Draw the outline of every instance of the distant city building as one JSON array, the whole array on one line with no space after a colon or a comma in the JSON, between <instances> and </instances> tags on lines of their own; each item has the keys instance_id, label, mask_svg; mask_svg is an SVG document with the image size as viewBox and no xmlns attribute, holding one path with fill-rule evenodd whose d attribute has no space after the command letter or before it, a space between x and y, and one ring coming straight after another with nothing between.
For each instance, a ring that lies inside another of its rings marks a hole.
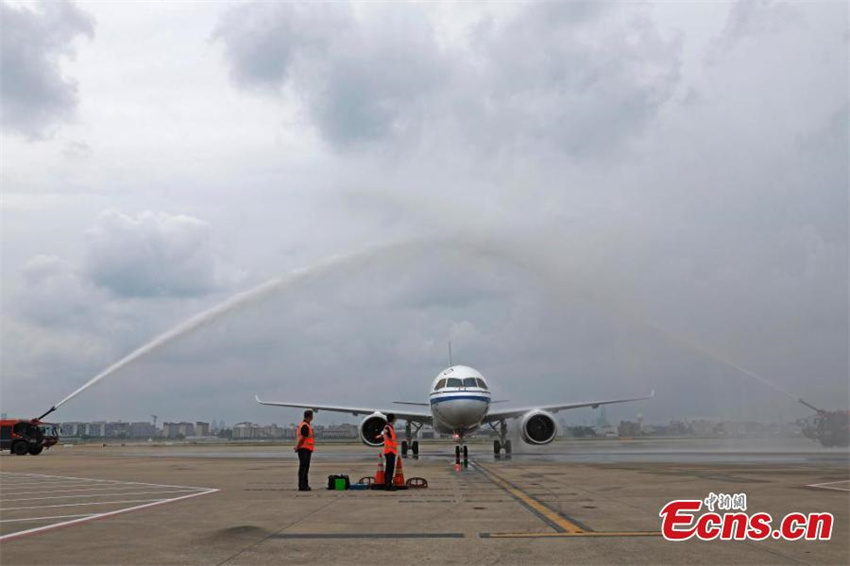
<instances>
[{"instance_id":1,"label":"distant city building","mask_svg":"<svg viewBox=\"0 0 850 566\"><path fill-rule=\"evenodd\" d=\"M261 428L260 432L260 436L266 438L282 438L284 430L276 424L270 424L272 425L267 425Z\"/></svg>"},{"instance_id":2,"label":"distant city building","mask_svg":"<svg viewBox=\"0 0 850 566\"><path fill-rule=\"evenodd\" d=\"M321 439L353 439L358 437L358 428L356 425L348 424L344 424L340 425L331 425L323 428Z\"/></svg>"},{"instance_id":3,"label":"distant city building","mask_svg":"<svg viewBox=\"0 0 850 566\"><path fill-rule=\"evenodd\" d=\"M82 435L81 430L85 423L73 422L60 423L60 435L70 437L77 437Z\"/></svg>"},{"instance_id":4,"label":"distant city building","mask_svg":"<svg viewBox=\"0 0 850 566\"><path fill-rule=\"evenodd\" d=\"M641 425L639 422L627 421L620 421L618 428L618 436L623 437L635 437L641 435Z\"/></svg>"},{"instance_id":5,"label":"distant city building","mask_svg":"<svg viewBox=\"0 0 850 566\"><path fill-rule=\"evenodd\" d=\"M129 437L136 439L152 438L156 436L156 427L152 424L148 422L134 422L129 425Z\"/></svg>"},{"instance_id":6,"label":"distant city building","mask_svg":"<svg viewBox=\"0 0 850 566\"><path fill-rule=\"evenodd\" d=\"M588 437L593 437L597 436L596 430L590 426L585 426L580 425L576 426L570 426L565 429L565 435L571 437L579 438Z\"/></svg>"},{"instance_id":7,"label":"distant city building","mask_svg":"<svg viewBox=\"0 0 850 566\"><path fill-rule=\"evenodd\" d=\"M162 423L162 436L168 439L174 439L178 438L179 432L179 423L167 422Z\"/></svg>"},{"instance_id":8,"label":"distant city building","mask_svg":"<svg viewBox=\"0 0 850 566\"><path fill-rule=\"evenodd\" d=\"M232 439L251 439L259 437L260 427L256 424L248 422L241 422L233 426L232 433Z\"/></svg>"},{"instance_id":9,"label":"distant city building","mask_svg":"<svg viewBox=\"0 0 850 566\"><path fill-rule=\"evenodd\" d=\"M202 422L195 422L195 436L208 436L211 434L211 430L210 423Z\"/></svg>"},{"instance_id":10,"label":"distant city building","mask_svg":"<svg viewBox=\"0 0 850 566\"><path fill-rule=\"evenodd\" d=\"M195 427L193 423L187 422L179 422L178 425L178 434L183 436L184 438L188 436L195 436Z\"/></svg>"},{"instance_id":11,"label":"distant city building","mask_svg":"<svg viewBox=\"0 0 850 566\"><path fill-rule=\"evenodd\" d=\"M722 432L723 427L719 420L715 419L698 419L689 421L688 426L690 429L690 433L699 436L709 436L717 434L718 432Z\"/></svg>"},{"instance_id":12,"label":"distant city building","mask_svg":"<svg viewBox=\"0 0 850 566\"><path fill-rule=\"evenodd\" d=\"M129 423L122 422L118 422L106 422L104 428L104 436L110 438L129 438Z\"/></svg>"},{"instance_id":13,"label":"distant city building","mask_svg":"<svg viewBox=\"0 0 850 566\"><path fill-rule=\"evenodd\" d=\"M610 426L607 420L607 414L606 407L602 406L599 411L596 421L596 425L598 429L606 429Z\"/></svg>"},{"instance_id":14,"label":"distant city building","mask_svg":"<svg viewBox=\"0 0 850 566\"><path fill-rule=\"evenodd\" d=\"M101 438L106 436L106 422L99 422L85 423L85 429L80 436L85 436L92 437Z\"/></svg>"}]
</instances>

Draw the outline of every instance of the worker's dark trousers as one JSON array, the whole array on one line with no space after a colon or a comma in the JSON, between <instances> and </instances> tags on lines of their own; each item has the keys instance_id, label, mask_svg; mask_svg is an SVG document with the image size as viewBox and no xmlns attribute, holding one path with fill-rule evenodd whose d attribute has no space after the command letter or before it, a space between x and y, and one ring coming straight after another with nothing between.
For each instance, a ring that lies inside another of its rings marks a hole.
<instances>
[{"instance_id":1,"label":"worker's dark trousers","mask_svg":"<svg viewBox=\"0 0 850 566\"><path fill-rule=\"evenodd\" d=\"M308 477L312 451L302 448L298 450L299 464L298 477L299 485L299 489L305 489L310 486Z\"/></svg>"},{"instance_id":2,"label":"worker's dark trousers","mask_svg":"<svg viewBox=\"0 0 850 566\"><path fill-rule=\"evenodd\" d=\"M385 486L388 487L392 486L394 476L394 472L396 459L396 454L391 453L387 453L385 456L386 463L385 466Z\"/></svg>"}]
</instances>

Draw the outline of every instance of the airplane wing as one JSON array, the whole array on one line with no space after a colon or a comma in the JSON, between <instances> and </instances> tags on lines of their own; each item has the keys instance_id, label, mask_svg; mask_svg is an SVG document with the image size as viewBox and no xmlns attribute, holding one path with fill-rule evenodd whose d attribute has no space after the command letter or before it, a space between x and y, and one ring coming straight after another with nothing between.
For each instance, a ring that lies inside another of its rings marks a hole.
<instances>
[{"instance_id":1,"label":"airplane wing","mask_svg":"<svg viewBox=\"0 0 850 566\"><path fill-rule=\"evenodd\" d=\"M369 415L375 413L376 411L385 414L392 413L396 415L397 419L420 423L428 424L432 424L432 416L430 412L417 412L404 410L400 411L395 409L389 410L382 410L371 408L364 408L322 405L312 404L263 401L257 396L255 396L256 401L262 405L311 409L317 412L324 411L344 413L348 413L354 416L363 415Z\"/></svg>"},{"instance_id":2,"label":"airplane wing","mask_svg":"<svg viewBox=\"0 0 850 566\"><path fill-rule=\"evenodd\" d=\"M585 407L589 407L596 408L602 405L615 404L650 399L656 395L654 390L647 396L633 398L583 402L555 405L542 406L511 409L506 409L498 411L492 411L485 417L484 422L493 422L505 419L516 418L520 417L532 410L541 410L554 413L560 411Z\"/></svg>"}]
</instances>

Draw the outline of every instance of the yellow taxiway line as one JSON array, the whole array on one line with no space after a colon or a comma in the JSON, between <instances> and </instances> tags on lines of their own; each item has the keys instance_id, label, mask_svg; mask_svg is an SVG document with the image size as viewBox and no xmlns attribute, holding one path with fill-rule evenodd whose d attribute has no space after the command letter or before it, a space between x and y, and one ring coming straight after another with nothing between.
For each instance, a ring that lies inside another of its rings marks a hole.
<instances>
[{"instance_id":1,"label":"yellow taxiway line","mask_svg":"<svg viewBox=\"0 0 850 566\"><path fill-rule=\"evenodd\" d=\"M659 531L617 531L599 532L566 517L525 492L479 463L472 464L477 469L492 482L511 495L530 510L536 514L557 532L497 533L481 533L481 538L558 538L581 537L609 538L618 537L657 537L662 535Z\"/></svg>"},{"instance_id":2,"label":"yellow taxiway line","mask_svg":"<svg viewBox=\"0 0 850 566\"><path fill-rule=\"evenodd\" d=\"M549 534L583 534L589 532L589 530L569 520L560 514L524 492L520 489L500 477L480 464L474 463L475 467L480 471L491 481L507 492L535 512L555 529L558 533L546 533Z\"/></svg>"},{"instance_id":3,"label":"yellow taxiway line","mask_svg":"<svg viewBox=\"0 0 850 566\"><path fill-rule=\"evenodd\" d=\"M620 537L658 537L662 534L657 531L614 532L599 532L595 531L589 532L550 532L536 533L532 532L522 533L483 533L479 536L483 538L561 538L582 537L603 538L607 537L611 538Z\"/></svg>"}]
</instances>

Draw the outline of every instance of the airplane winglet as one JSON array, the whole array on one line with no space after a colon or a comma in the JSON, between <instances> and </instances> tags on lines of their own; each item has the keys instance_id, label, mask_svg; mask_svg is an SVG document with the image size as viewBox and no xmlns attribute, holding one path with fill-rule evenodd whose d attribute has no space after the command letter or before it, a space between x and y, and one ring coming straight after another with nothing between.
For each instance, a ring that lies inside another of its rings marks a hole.
<instances>
[{"instance_id":1,"label":"airplane winglet","mask_svg":"<svg viewBox=\"0 0 850 566\"><path fill-rule=\"evenodd\" d=\"M259 396L255 394L255 398L256 402L261 404L263 403L259 397Z\"/></svg>"}]
</instances>

